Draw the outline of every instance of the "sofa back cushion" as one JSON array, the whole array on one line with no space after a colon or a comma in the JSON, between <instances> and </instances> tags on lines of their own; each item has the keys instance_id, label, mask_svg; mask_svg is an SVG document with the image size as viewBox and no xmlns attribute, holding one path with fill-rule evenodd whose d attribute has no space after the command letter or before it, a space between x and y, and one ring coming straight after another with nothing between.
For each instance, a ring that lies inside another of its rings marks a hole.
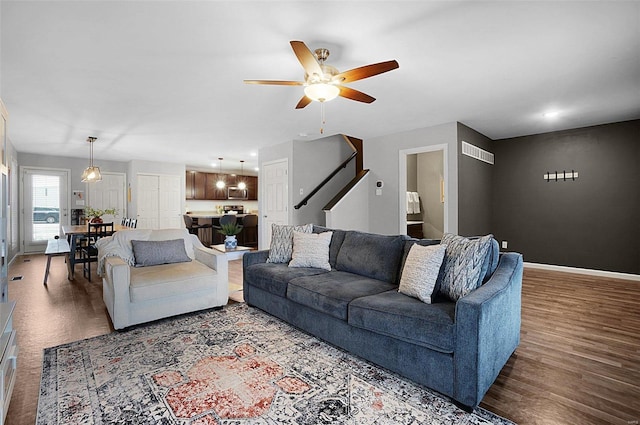
<instances>
[{"instance_id":1,"label":"sofa back cushion","mask_svg":"<svg viewBox=\"0 0 640 425\"><path fill-rule=\"evenodd\" d=\"M407 237L400 235L389 236L353 231L347 231L336 259L336 269L357 274L390 283L397 284L398 280L398 274L403 252L404 243Z\"/></svg>"},{"instance_id":2,"label":"sofa back cushion","mask_svg":"<svg viewBox=\"0 0 640 425\"><path fill-rule=\"evenodd\" d=\"M329 263L332 268L335 268L338 254L341 246L344 241L345 236L347 232L343 230L335 229L331 229L323 226L313 225L313 233L321 233L329 231L333 232L329 248Z\"/></svg>"}]
</instances>

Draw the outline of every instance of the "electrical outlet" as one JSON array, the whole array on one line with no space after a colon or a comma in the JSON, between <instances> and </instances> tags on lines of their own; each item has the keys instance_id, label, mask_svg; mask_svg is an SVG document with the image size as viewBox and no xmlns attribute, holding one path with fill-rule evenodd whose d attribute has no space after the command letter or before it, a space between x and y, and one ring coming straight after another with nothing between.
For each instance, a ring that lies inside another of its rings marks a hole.
<instances>
[{"instance_id":1,"label":"electrical outlet","mask_svg":"<svg viewBox=\"0 0 640 425\"><path fill-rule=\"evenodd\" d=\"M507 249L508 247L508 241L504 240L503 242L502 240L502 249Z\"/></svg>"}]
</instances>

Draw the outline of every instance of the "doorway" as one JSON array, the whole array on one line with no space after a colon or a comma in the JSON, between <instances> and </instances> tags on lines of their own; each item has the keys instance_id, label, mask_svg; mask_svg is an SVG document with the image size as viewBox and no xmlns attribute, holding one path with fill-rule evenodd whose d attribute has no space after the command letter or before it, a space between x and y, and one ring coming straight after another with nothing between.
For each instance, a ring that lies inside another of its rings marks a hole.
<instances>
[{"instance_id":1,"label":"doorway","mask_svg":"<svg viewBox=\"0 0 640 425\"><path fill-rule=\"evenodd\" d=\"M68 209L69 177L70 171L66 170L23 167L22 172L23 189L22 193L23 217L22 223L23 247L23 253L43 252L48 240L61 235L61 224L68 224Z\"/></svg>"},{"instance_id":2,"label":"doorway","mask_svg":"<svg viewBox=\"0 0 640 425\"><path fill-rule=\"evenodd\" d=\"M440 239L449 228L448 211L449 207L448 198L448 188L447 145L435 145L400 151L399 200L400 209L399 222L399 231L404 234L409 234L409 224L414 230L417 225L423 238Z\"/></svg>"}]
</instances>

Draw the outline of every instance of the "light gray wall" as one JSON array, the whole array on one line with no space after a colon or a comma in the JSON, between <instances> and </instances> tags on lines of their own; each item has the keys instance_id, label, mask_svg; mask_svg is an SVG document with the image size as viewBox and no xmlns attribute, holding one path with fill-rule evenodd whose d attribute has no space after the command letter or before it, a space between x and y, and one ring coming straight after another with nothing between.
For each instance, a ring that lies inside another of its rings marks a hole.
<instances>
[{"instance_id":1,"label":"light gray wall","mask_svg":"<svg viewBox=\"0 0 640 425\"><path fill-rule=\"evenodd\" d=\"M263 170L263 164L282 159L288 159L289 163L288 181L288 223L293 224L304 224L308 223L325 224L325 218L322 209L334 195L355 176L355 162L353 161L311 199L307 205L295 211L294 206L300 201L353 152L345 142L342 135L334 135L314 140L292 140L264 148L259 151L259 159L260 169ZM259 176L259 209L262 210L262 184L264 179ZM302 188L303 194L299 195Z\"/></svg>"},{"instance_id":2,"label":"light gray wall","mask_svg":"<svg viewBox=\"0 0 640 425\"><path fill-rule=\"evenodd\" d=\"M354 152L345 141L342 135L333 135L323 138L310 141L294 141L293 146L292 176L294 185L291 189L292 208L303 199L332 172ZM306 205L297 210L293 209L293 219L292 224L305 224L310 223L325 225L325 215L322 209L343 187L355 177L355 160L353 160L310 199Z\"/></svg>"},{"instance_id":3,"label":"light gray wall","mask_svg":"<svg viewBox=\"0 0 640 425\"><path fill-rule=\"evenodd\" d=\"M425 238L438 239L442 237L444 230L444 205L441 201L440 179L444 177L443 151L433 151L415 155L417 160L417 191L420 195L421 203L421 218L424 222L423 227L423 233Z\"/></svg>"},{"instance_id":4,"label":"light gray wall","mask_svg":"<svg viewBox=\"0 0 640 425\"><path fill-rule=\"evenodd\" d=\"M418 159L417 154L407 155L407 190L412 192L417 191L417 178L418 180L417 174L418 170L417 169Z\"/></svg>"},{"instance_id":5,"label":"light gray wall","mask_svg":"<svg viewBox=\"0 0 640 425\"><path fill-rule=\"evenodd\" d=\"M458 134L459 148L458 152L459 170L459 202L458 231L460 235L468 236L485 235L492 232L491 222L492 212L492 183L494 166L462 154L461 142L465 141L489 152L493 152L493 141L480 133L458 122Z\"/></svg>"},{"instance_id":6,"label":"light gray wall","mask_svg":"<svg viewBox=\"0 0 640 425\"><path fill-rule=\"evenodd\" d=\"M371 193L369 206L370 220L370 228L372 232L384 234L393 234L406 233L406 229L399 229L399 186L399 171L400 151L442 144L446 144L448 148L447 167L449 172L446 177L449 190L449 196L447 200L449 209L448 214L449 232L457 233L458 225L458 193L457 124L453 122L432 127L419 129L364 140L364 168L371 169L370 186ZM384 180L384 186L381 196L375 196L375 184L376 180ZM403 154L402 160L407 161Z\"/></svg>"},{"instance_id":7,"label":"light gray wall","mask_svg":"<svg viewBox=\"0 0 640 425\"><path fill-rule=\"evenodd\" d=\"M18 162L20 167L26 166L33 167L55 168L64 169L71 169L70 179L71 191L75 190L86 191L86 183L81 182L82 173L88 165L88 158L65 157L18 152ZM100 171L123 173L127 173L127 162L104 161L94 161L96 166L100 167ZM72 194L68 194L70 200Z\"/></svg>"}]
</instances>

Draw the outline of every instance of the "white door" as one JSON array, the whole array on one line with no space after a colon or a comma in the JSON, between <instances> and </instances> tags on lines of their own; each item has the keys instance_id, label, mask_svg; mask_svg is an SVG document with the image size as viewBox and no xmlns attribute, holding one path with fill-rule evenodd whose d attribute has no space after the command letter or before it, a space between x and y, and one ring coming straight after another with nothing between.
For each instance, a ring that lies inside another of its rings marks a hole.
<instances>
[{"instance_id":1,"label":"white door","mask_svg":"<svg viewBox=\"0 0 640 425\"><path fill-rule=\"evenodd\" d=\"M108 215L103 216L103 222L109 222L120 223L122 218L126 216L126 189L125 185L126 175L121 173L116 173L102 172L102 181L98 182L87 183L88 201L88 205L95 209L108 209L115 208L117 212L116 216Z\"/></svg>"},{"instance_id":2,"label":"white door","mask_svg":"<svg viewBox=\"0 0 640 425\"><path fill-rule=\"evenodd\" d=\"M271 238L271 228L272 224L288 224L288 160L284 159L276 161L262 164L261 171L260 181L262 189L261 200L262 220L261 226L260 249L269 249Z\"/></svg>"},{"instance_id":3,"label":"white door","mask_svg":"<svg viewBox=\"0 0 640 425\"><path fill-rule=\"evenodd\" d=\"M138 193L137 218L138 219L137 228L146 229L159 229L159 223L158 209L159 199L159 177L156 175L138 175L137 180Z\"/></svg>"},{"instance_id":4,"label":"white door","mask_svg":"<svg viewBox=\"0 0 640 425\"><path fill-rule=\"evenodd\" d=\"M180 228L185 226L182 224L181 205L181 198L182 194L181 187L181 176L167 175L151 175L139 174L137 179L138 191L138 203L137 207L138 215L138 223L137 228L151 229L168 228Z\"/></svg>"},{"instance_id":5,"label":"white door","mask_svg":"<svg viewBox=\"0 0 640 425\"><path fill-rule=\"evenodd\" d=\"M159 176L159 222L160 228L179 228L184 227L181 212L181 177L172 175L163 176Z\"/></svg>"},{"instance_id":6,"label":"white door","mask_svg":"<svg viewBox=\"0 0 640 425\"><path fill-rule=\"evenodd\" d=\"M23 195L22 205L23 209L23 252L27 253L38 252L43 252L46 247L47 241L61 234L61 224L68 224L68 202L67 195L69 191L68 184L70 171L64 170L42 169L22 167Z\"/></svg>"}]
</instances>

